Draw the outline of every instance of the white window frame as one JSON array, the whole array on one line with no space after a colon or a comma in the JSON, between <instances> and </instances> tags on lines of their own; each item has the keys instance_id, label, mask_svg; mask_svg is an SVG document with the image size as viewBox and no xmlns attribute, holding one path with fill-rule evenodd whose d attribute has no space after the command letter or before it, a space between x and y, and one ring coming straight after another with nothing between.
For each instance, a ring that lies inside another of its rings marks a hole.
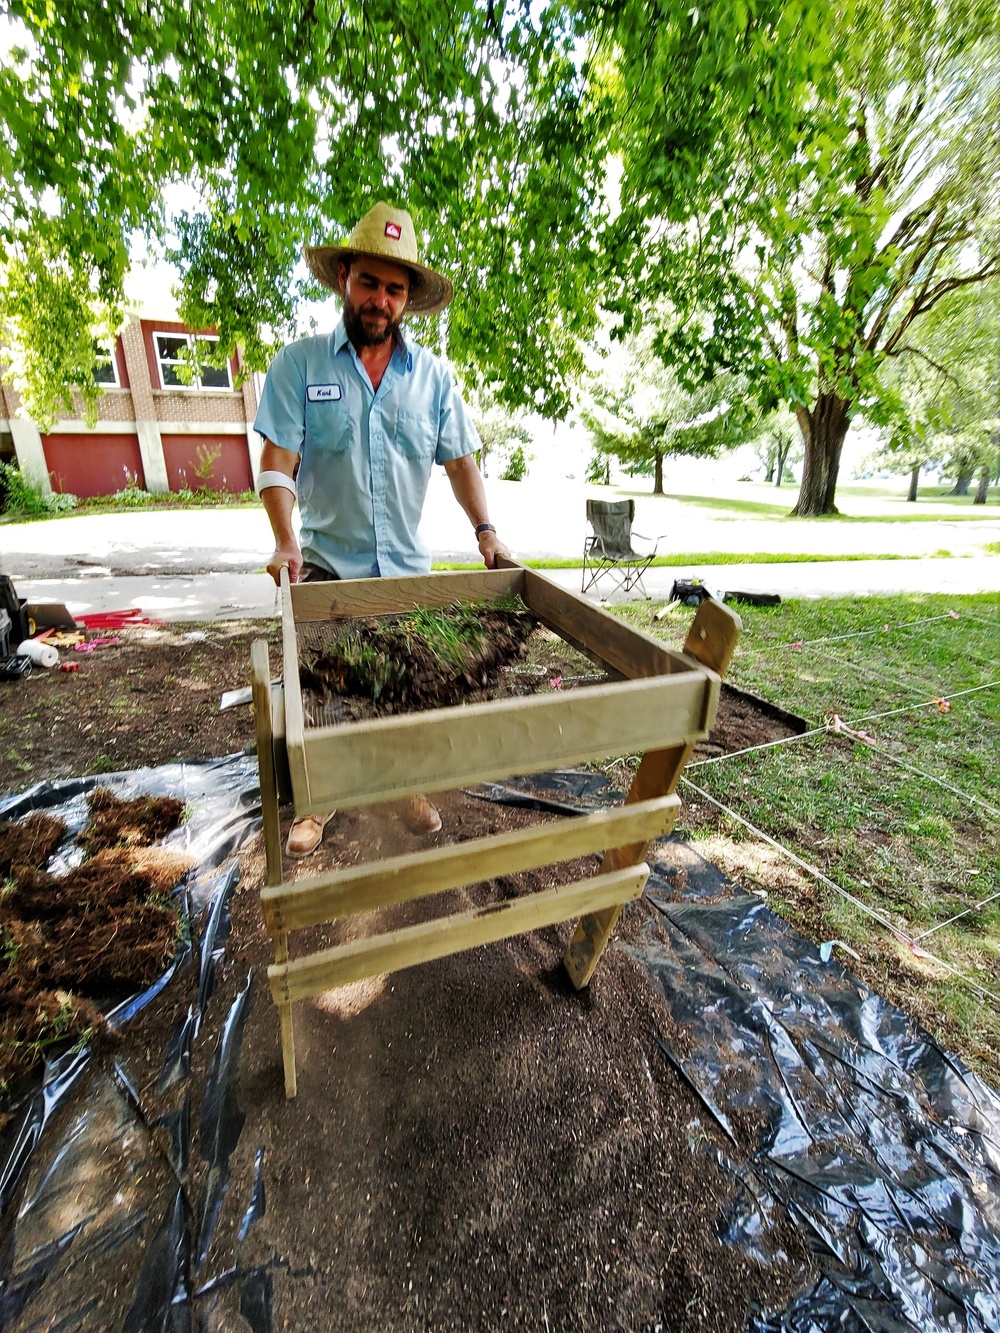
<instances>
[{"instance_id":1,"label":"white window frame","mask_svg":"<svg viewBox=\"0 0 1000 1333\"><path fill-rule=\"evenodd\" d=\"M101 353L106 353L113 377L111 380L99 380L95 378L95 382L100 389L104 390L122 387L120 373L117 358L117 338L109 344L104 343L99 340L95 341L95 350Z\"/></svg>"},{"instance_id":2,"label":"white window frame","mask_svg":"<svg viewBox=\"0 0 1000 1333\"><path fill-rule=\"evenodd\" d=\"M228 358L225 367L228 383L224 386L202 384L200 377L196 377L191 383L169 384L164 379L164 364L175 366L183 363L161 356L158 339L162 337L177 340L183 339L190 347L197 341L218 343L219 339L216 335L204 334L193 334L188 332L160 330L154 329L152 333L153 343L161 389L171 392L233 392L232 371Z\"/></svg>"}]
</instances>

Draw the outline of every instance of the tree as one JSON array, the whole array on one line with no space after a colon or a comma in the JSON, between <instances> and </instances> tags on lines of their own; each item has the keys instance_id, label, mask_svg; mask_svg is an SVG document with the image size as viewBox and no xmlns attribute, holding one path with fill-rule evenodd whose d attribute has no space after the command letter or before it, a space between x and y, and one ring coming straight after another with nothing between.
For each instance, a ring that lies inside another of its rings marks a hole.
<instances>
[{"instance_id":1,"label":"tree","mask_svg":"<svg viewBox=\"0 0 1000 1333\"><path fill-rule=\"evenodd\" d=\"M506 10L472 0L416 0L404 8L361 0L264 0L248 7L215 0L127 0L44 5L14 0L6 7L15 44L0 73L0 166L5 188L0 210L0 340L8 346L27 405L43 419L69 404L72 390L90 392L94 360L92 336L120 320L124 276L137 238L169 256L182 272L179 311L189 326L216 328L220 360L241 345L245 368L262 368L293 326L297 302L312 289L294 275L302 243L341 237L377 197L411 208L427 261L455 272L459 295L435 335L475 381L499 382L506 400L554 416L565 410L580 339L594 318L605 112L601 95L586 98L571 19L556 2ZM32 311L55 295L48 324ZM189 203L175 206L179 186Z\"/></svg>"},{"instance_id":2,"label":"tree","mask_svg":"<svg viewBox=\"0 0 1000 1333\"><path fill-rule=\"evenodd\" d=\"M581 393L580 415L591 436L596 453L614 456L636 471L652 471L654 477L653 494L662 495L664 458L681 455L712 458L744 441L755 422L743 403L742 387L733 375L722 375L693 389L687 389L654 352L655 337L649 332L627 339L611 357L605 356L603 365L593 370Z\"/></svg>"},{"instance_id":3,"label":"tree","mask_svg":"<svg viewBox=\"0 0 1000 1333\"><path fill-rule=\"evenodd\" d=\"M786 409L779 409L770 415L764 423L761 431L753 443L759 459L765 470L765 481L777 487L781 486L790 463L801 461L802 453L801 448L795 449L797 427L794 415Z\"/></svg>"},{"instance_id":4,"label":"tree","mask_svg":"<svg viewBox=\"0 0 1000 1333\"><path fill-rule=\"evenodd\" d=\"M521 463L525 472L528 458L524 449L532 443L531 434L521 420L499 402L495 386L466 390L467 401L482 445L477 458L483 477L491 475L495 468L500 479L508 479L505 474L519 450Z\"/></svg>"},{"instance_id":5,"label":"tree","mask_svg":"<svg viewBox=\"0 0 1000 1333\"><path fill-rule=\"evenodd\" d=\"M683 378L701 379L715 367L740 368L765 408L784 401L794 409L806 451L797 515L833 514L841 450L852 417L860 411L877 424L892 415L883 375L887 359L903 354L919 320L947 295L1000 273L1000 32L995 5L982 0L810 0L750 0L692 8L687 0L654 0L657 22L636 23L636 5L626 0L607 9L604 25L623 164L622 205L609 254L624 282L618 308L627 329L644 316L629 294L668 295L680 318L661 349Z\"/></svg>"},{"instance_id":6,"label":"tree","mask_svg":"<svg viewBox=\"0 0 1000 1333\"><path fill-rule=\"evenodd\" d=\"M953 493L967 494L968 482L978 474L979 482L974 503L985 503L989 482L998 465L1000 438L1000 281L995 280L975 289L960 290L938 305L919 325L908 351L898 358L886 382L898 399L885 451L887 466L911 472L910 500L916 498L916 481L921 465L940 460L959 479Z\"/></svg>"}]
</instances>

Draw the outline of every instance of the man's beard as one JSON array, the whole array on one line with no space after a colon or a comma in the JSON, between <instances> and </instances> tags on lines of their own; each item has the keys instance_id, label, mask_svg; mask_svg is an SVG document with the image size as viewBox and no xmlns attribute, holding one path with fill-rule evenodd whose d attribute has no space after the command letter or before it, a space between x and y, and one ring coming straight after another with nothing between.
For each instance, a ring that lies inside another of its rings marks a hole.
<instances>
[{"instance_id":1,"label":"man's beard","mask_svg":"<svg viewBox=\"0 0 1000 1333\"><path fill-rule=\"evenodd\" d=\"M401 320L395 320L372 307L356 306L345 297L343 304L343 315L346 332L352 343L357 347L375 347L383 345L390 339L397 339ZM373 320L371 316L381 316Z\"/></svg>"}]
</instances>

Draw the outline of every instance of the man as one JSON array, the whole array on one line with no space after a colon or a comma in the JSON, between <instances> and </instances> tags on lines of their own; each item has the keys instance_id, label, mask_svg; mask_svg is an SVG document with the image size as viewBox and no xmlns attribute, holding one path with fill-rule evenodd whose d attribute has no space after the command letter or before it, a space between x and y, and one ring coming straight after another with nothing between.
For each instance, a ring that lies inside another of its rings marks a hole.
<instances>
[{"instance_id":1,"label":"man","mask_svg":"<svg viewBox=\"0 0 1000 1333\"><path fill-rule=\"evenodd\" d=\"M344 244L306 248L305 257L315 278L342 296L343 317L331 335L303 339L280 350L268 371L254 427L264 439L257 488L271 524L276 546L267 568L277 583L285 566L292 581L394 576L429 572L430 556L416 534L432 467L443 463L455 496L471 522L486 567L509 553L489 521L484 486L473 456L480 441L444 364L401 332L402 315L430 315L445 308L454 294L450 280L418 262L414 227L408 213L380 202L363 217ZM285 847L290 857L306 856L319 845L328 816L309 816L294 822ZM414 832L432 832L441 827L438 813L423 796L409 800L403 817ZM301 519L301 546L296 539L291 517L297 495Z\"/></svg>"}]
</instances>

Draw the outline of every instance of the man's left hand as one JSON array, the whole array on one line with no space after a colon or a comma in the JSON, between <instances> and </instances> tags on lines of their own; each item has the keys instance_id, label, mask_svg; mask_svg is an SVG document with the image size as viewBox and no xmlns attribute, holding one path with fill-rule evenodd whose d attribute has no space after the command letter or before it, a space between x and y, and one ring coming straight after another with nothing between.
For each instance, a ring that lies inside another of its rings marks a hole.
<instances>
[{"instance_id":1,"label":"man's left hand","mask_svg":"<svg viewBox=\"0 0 1000 1333\"><path fill-rule=\"evenodd\" d=\"M479 549L487 568L495 568L497 556L511 558L511 553L502 540L494 532L484 531L478 537Z\"/></svg>"}]
</instances>

